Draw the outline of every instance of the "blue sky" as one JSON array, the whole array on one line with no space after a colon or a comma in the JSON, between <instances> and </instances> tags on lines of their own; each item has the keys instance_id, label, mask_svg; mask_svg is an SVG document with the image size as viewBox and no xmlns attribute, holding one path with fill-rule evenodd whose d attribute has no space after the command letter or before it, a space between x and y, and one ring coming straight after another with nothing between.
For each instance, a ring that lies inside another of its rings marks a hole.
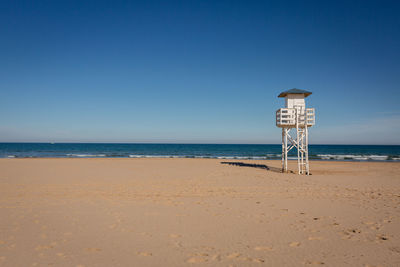
<instances>
[{"instance_id":1,"label":"blue sky","mask_svg":"<svg viewBox=\"0 0 400 267\"><path fill-rule=\"evenodd\" d=\"M280 129L275 127L275 110L284 105L283 100L276 97L281 91L295 87L314 92L307 100L307 106L316 108L317 124L310 132L310 143L369 144L400 144L400 2L394 1L92 1L0 1L0 141L69 142L167 142L190 143L280 143Z\"/></svg>"}]
</instances>

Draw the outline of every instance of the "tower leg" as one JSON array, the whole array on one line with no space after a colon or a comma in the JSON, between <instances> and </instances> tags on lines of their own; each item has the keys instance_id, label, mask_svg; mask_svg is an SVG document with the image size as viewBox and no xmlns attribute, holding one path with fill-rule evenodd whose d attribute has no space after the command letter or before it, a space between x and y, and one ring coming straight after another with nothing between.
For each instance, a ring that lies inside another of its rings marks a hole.
<instances>
[{"instance_id":1,"label":"tower leg","mask_svg":"<svg viewBox=\"0 0 400 267\"><path fill-rule=\"evenodd\" d=\"M284 156L285 160L284 165L285 163L284 169L286 173L288 170L288 161L287 163L288 159L288 130L287 128L283 128L285 129L285 145Z\"/></svg>"},{"instance_id":2,"label":"tower leg","mask_svg":"<svg viewBox=\"0 0 400 267\"><path fill-rule=\"evenodd\" d=\"M300 139L299 125L299 113L296 109L296 139L297 145L296 143L297 150L297 154L298 170L298 174L301 174L301 165L300 144L301 140Z\"/></svg>"},{"instance_id":3,"label":"tower leg","mask_svg":"<svg viewBox=\"0 0 400 267\"><path fill-rule=\"evenodd\" d=\"M282 172L285 172L285 146L286 148L285 139L285 128L282 128Z\"/></svg>"},{"instance_id":4,"label":"tower leg","mask_svg":"<svg viewBox=\"0 0 400 267\"><path fill-rule=\"evenodd\" d=\"M306 123L305 128L305 151L306 167L306 175L309 175L309 163L308 146L308 128Z\"/></svg>"},{"instance_id":5,"label":"tower leg","mask_svg":"<svg viewBox=\"0 0 400 267\"><path fill-rule=\"evenodd\" d=\"M301 132L301 142L300 140L301 146L301 174L304 174L306 170L305 166L304 165L305 148L304 143L304 129L302 129Z\"/></svg>"}]
</instances>

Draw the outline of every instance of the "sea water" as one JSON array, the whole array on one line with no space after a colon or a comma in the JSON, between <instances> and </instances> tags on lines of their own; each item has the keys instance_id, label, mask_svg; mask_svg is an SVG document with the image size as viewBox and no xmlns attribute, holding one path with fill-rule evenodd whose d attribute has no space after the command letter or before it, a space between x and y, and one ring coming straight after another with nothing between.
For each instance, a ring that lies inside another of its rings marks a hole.
<instances>
[{"instance_id":1,"label":"sea water","mask_svg":"<svg viewBox=\"0 0 400 267\"><path fill-rule=\"evenodd\" d=\"M122 144L110 143L0 143L0 158L40 158L47 157L56 158L103 158L110 157L133 158L207 158L230 159L251 159L255 160L276 159L281 159L281 145L273 144L144 144L126 143ZM400 145L309 145L309 158L317 160L341 160L364 161L400 161ZM297 152L293 149L289 154L289 159L294 158Z\"/></svg>"}]
</instances>

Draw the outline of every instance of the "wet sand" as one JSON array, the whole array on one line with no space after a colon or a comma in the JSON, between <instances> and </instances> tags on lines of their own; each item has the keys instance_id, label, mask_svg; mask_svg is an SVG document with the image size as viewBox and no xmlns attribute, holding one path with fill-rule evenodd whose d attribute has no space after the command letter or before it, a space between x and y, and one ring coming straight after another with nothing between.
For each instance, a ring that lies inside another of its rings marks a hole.
<instances>
[{"instance_id":1,"label":"wet sand","mask_svg":"<svg viewBox=\"0 0 400 267\"><path fill-rule=\"evenodd\" d=\"M246 161L203 159L0 159L0 266L246 266L304 266L313 265L336 266L400 266L400 163L376 162L311 162L311 177L279 173L280 161ZM294 171L294 161L288 166ZM227 164L238 161L244 164Z\"/></svg>"}]
</instances>

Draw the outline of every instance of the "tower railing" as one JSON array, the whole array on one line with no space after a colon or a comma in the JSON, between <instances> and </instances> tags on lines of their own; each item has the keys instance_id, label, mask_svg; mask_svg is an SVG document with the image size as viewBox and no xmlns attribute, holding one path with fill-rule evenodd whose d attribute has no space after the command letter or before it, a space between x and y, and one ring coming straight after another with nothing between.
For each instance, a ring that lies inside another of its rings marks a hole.
<instances>
[{"instance_id":1,"label":"tower railing","mask_svg":"<svg viewBox=\"0 0 400 267\"><path fill-rule=\"evenodd\" d=\"M313 108L299 109L301 110L294 108L281 108L276 111L276 125L277 127L286 128L296 128L296 112L298 115L298 127L303 128L304 128L306 124L308 128L312 126L315 125L315 109Z\"/></svg>"}]
</instances>

